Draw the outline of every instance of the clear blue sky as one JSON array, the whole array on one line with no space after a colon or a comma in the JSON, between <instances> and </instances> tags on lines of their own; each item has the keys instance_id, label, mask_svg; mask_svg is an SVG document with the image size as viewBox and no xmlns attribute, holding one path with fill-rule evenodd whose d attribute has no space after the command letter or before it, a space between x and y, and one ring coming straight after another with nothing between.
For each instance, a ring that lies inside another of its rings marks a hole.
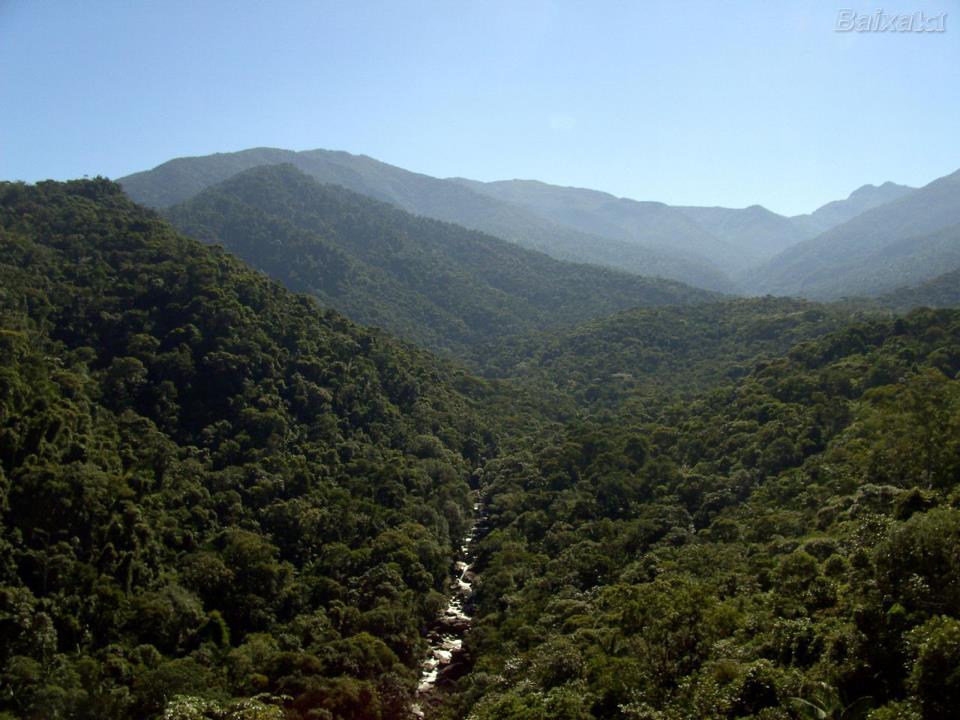
<instances>
[{"instance_id":1,"label":"clear blue sky","mask_svg":"<svg viewBox=\"0 0 960 720\"><path fill-rule=\"evenodd\" d=\"M846 0L731 2L481 0L288 2L0 0L0 178L29 180L101 174L115 178L177 157L261 146L344 149L428 174L490 180L520 177L600 189L623 196L677 203L742 207L756 202L783 213L806 212L867 182L895 181L919 185L960 168L960 0L857 3ZM949 14L943 34L839 34L833 30L839 8Z\"/></svg>"}]
</instances>

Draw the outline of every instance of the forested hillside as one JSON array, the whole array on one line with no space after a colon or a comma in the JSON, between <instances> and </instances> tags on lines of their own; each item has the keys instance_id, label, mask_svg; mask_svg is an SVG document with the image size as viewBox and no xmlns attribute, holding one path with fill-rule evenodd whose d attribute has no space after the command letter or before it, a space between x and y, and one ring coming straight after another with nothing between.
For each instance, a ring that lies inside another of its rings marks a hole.
<instances>
[{"instance_id":1,"label":"forested hillside","mask_svg":"<svg viewBox=\"0 0 960 720\"><path fill-rule=\"evenodd\" d=\"M419 339L463 337L486 380L290 292L219 248L188 239L105 179L0 187L0 719L408 720L412 712L432 624L445 607L455 558L469 557L472 588L463 653L425 707L431 720L948 719L960 702L960 311L921 309L900 317L881 305L830 305L770 297L627 310L568 328L547 326L605 310L641 286L661 303L688 299L689 289L575 266L559 288L519 248L474 232L408 214L280 166L243 173L170 214L200 238L222 242L296 289L398 322ZM461 539L475 521L479 532L465 552Z\"/></svg>"},{"instance_id":2,"label":"forested hillside","mask_svg":"<svg viewBox=\"0 0 960 720\"><path fill-rule=\"evenodd\" d=\"M918 307L960 307L960 268L951 272L945 273L918 285L902 287L881 297L878 301L886 306L903 311Z\"/></svg>"},{"instance_id":3,"label":"forested hillside","mask_svg":"<svg viewBox=\"0 0 960 720\"><path fill-rule=\"evenodd\" d=\"M864 212L816 237L793 246L753 271L744 281L744 287L752 292L800 296L818 299L832 299L856 295L878 295L894 290L899 284L921 282L956 267L960 253L960 170Z\"/></svg>"},{"instance_id":4,"label":"forested hillside","mask_svg":"<svg viewBox=\"0 0 960 720\"><path fill-rule=\"evenodd\" d=\"M574 399L579 406L593 408L613 408L626 401L655 404L681 397L691 398L722 383L731 382L749 373L758 360L778 357L797 342L821 336L849 322L854 311L784 297L731 300L686 307L638 308L583 324L573 329L523 336L499 344L487 354L483 370L492 377L510 377L524 384L532 384L547 392Z\"/></svg>"},{"instance_id":5,"label":"forested hillside","mask_svg":"<svg viewBox=\"0 0 960 720\"><path fill-rule=\"evenodd\" d=\"M562 260L599 264L646 276L662 276L713 290L728 292L734 289L733 282L703 258L690 256L683 248L653 247L626 241L622 238L587 232L576 226L554 222L519 205L482 194L456 180L436 178L402 169L366 156L320 149L300 152L270 148L256 148L233 153L222 153L201 157L177 158L150 170L123 177L119 181L132 198L151 207L164 208L183 202L242 171L270 164L289 163L319 182L339 185L360 194L386 202L409 212L456 224L496 236Z\"/></svg>"},{"instance_id":6,"label":"forested hillside","mask_svg":"<svg viewBox=\"0 0 960 720\"><path fill-rule=\"evenodd\" d=\"M482 481L490 530L477 548L477 616L467 644L474 666L450 700L447 717L502 720L535 718L681 720L692 718L846 718L947 720L960 704L960 513L957 488L960 467L960 311L918 311L904 318L861 323L798 345L778 359L762 362L737 383L722 383L696 400L584 420L551 439L488 463Z\"/></svg>"},{"instance_id":7,"label":"forested hillside","mask_svg":"<svg viewBox=\"0 0 960 720\"><path fill-rule=\"evenodd\" d=\"M94 181L0 185L0 716L7 718L156 718L167 707L170 718L208 718L391 718L405 714L417 683L422 627L441 607L451 554L470 519L469 475L495 443L464 391L481 392L483 387L416 350L365 329L278 286L223 252L181 237L155 215L132 204L112 182Z\"/></svg>"},{"instance_id":8,"label":"forested hillside","mask_svg":"<svg viewBox=\"0 0 960 720\"><path fill-rule=\"evenodd\" d=\"M960 0L930 3L590 0L0 1L0 720L960 720L960 27Z\"/></svg>"},{"instance_id":9,"label":"forested hillside","mask_svg":"<svg viewBox=\"0 0 960 720\"><path fill-rule=\"evenodd\" d=\"M847 296L874 296L894 291L904 286L921 285L936 278L946 269L960 268L960 223L923 236L906 238L891 244L874 253L857 267L849 269L842 274L841 285L843 294Z\"/></svg>"},{"instance_id":10,"label":"forested hillside","mask_svg":"<svg viewBox=\"0 0 960 720\"><path fill-rule=\"evenodd\" d=\"M672 281L640 277L600 267L562 262L499 239L447 223L411 214L334 185L321 185L289 164L259 167L239 174L164 213L184 234L218 244L297 291L306 292L364 324L377 325L428 347L466 357L487 354L494 339L550 327L567 326L629 307L704 302L716 296Z\"/></svg>"}]
</instances>

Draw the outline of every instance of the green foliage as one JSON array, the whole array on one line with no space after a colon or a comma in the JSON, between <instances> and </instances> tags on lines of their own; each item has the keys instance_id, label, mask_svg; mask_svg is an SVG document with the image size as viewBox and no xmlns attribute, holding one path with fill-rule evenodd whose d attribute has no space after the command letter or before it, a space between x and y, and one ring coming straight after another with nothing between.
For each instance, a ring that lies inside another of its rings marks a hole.
<instances>
[{"instance_id":1,"label":"green foliage","mask_svg":"<svg viewBox=\"0 0 960 720\"><path fill-rule=\"evenodd\" d=\"M636 384L633 403L611 394L613 411L601 412L488 462L483 476L490 530L477 546L477 618L467 643L476 663L448 704L449 717L510 711L548 718L539 704L553 691L576 688L596 718L845 718L868 717L946 717L958 702L951 696L956 666L955 620L960 616L956 567L960 551L957 513L960 313L924 310L899 319L878 319L825 333L807 325L814 316L783 320L773 339L788 329L808 338L777 357L776 340L750 346L765 354L739 379L680 364L662 371L663 382L684 371L709 389L682 403L684 388L658 396ZM584 362L601 364L629 343L625 330L666 336L643 326L650 312L618 317L619 329L593 354L580 344ZM737 345L735 328L749 327L751 313L789 308L788 301L765 301L728 307L731 329L716 335L715 343ZM555 354L543 377L576 370L577 352ZM730 354L703 340L702 352L723 362ZM840 318L820 315L821 322L836 328ZM709 307L682 311L708 317ZM582 404L595 407L601 403L583 395Z\"/></svg>"},{"instance_id":2,"label":"green foliage","mask_svg":"<svg viewBox=\"0 0 960 720\"><path fill-rule=\"evenodd\" d=\"M469 471L496 447L475 406L487 388L420 352L367 330L288 292L221 252L180 237L159 217L132 204L112 182L98 181L0 185L0 616L1 711L23 718L180 718L367 717L394 716L411 698L422 647L421 630L436 613L435 591L443 587L470 513ZM230 697L287 696L282 713L276 705L231 702ZM453 388L470 386L473 398Z\"/></svg>"},{"instance_id":3,"label":"green foliage","mask_svg":"<svg viewBox=\"0 0 960 720\"><path fill-rule=\"evenodd\" d=\"M925 718L933 720L943 720L955 716L960 698L960 624L954 612L954 616L938 616L930 618L923 625L912 630L908 636L914 658L908 682L910 687L918 698Z\"/></svg>"},{"instance_id":4,"label":"green foliage","mask_svg":"<svg viewBox=\"0 0 960 720\"><path fill-rule=\"evenodd\" d=\"M284 713L281 707L275 704L266 704L258 699L249 699L234 703L224 704L189 696L179 696L167 703L162 716L163 720L284 720Z\"/></svg>"},{"instance_id":5,"label":"green foliage","mask_svg":"<svg viewBox=\"0 0 960 720\"><path fill-rule=\"evenodd\" d=\"M957 307L960 303L960 268L934 277L914 286L904 286L882 296L879 300L883 305L901 310L907 310L918 307Z\"/></svg>"},{"instance_id":6,"label":"green foliage","mask_svg":"<svg viewBox=\"0 0 960 720\"><path fill-rule=\"evenodd\" d=\"M134 205L111 182L101 181L0 185L0 715L11 718L149 718L227 720L408 717L429 624L440 609L453 557L471 523L472 488L481 490L485 515L474 548L474 620L465 640L465 674L440 699L437 717L686 720L951 717L958 702L960 647L960 312L923 310L901 317L852 318L842 309L768 298L693 307L630 311L580 328L503 342L482 361L488 382L290 293L221 251L183 238L159 217ZM329 202L341 226L318 225L291 246L313 255L331 232L362 246L393 238L401 250L382 253L391 269L435 267L408 246L394 222L448 239L447 231L384 212L377 221L353 197L307 184L281 167L268 172L280 189L239 177L231 193L263 189L274 220ZM462 336L494 338L495 312ZM317 254L323 273L357 266ZM254 224L256 246L281 226ZM534 313L510 328L520 333L544 321ZM464 313L473 289L459 298Z\"/></svg>"},{"instance_id":7,"label":"green foliage","mask_svg":"<svg viewBox=\"0 0 960 720\"><path fill-rule=\"evenodd\" d=\"M583 324L576 328L510 339L495 346L485 357L484 370L487 375L511 377L575 399L580 405L610 407L626 402L658 406L677 397L693 397L719 385L732 384L747 375L760 360L777 358L797 343L834 331L850 320L842 311L808 302L779 298L763 298L677 307L635 309Z\"/></svg>"}]
</instances>

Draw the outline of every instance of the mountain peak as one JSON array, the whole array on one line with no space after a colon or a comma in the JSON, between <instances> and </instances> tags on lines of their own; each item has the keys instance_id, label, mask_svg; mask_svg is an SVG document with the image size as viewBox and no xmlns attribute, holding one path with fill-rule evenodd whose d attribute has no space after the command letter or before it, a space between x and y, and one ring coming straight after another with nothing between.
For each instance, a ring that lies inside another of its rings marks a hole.
<instances>
[{"instance_id":1,"label":"mountain peak","mask_svg":"<svg viewBox=\"0 0 960 720\"><path fill-rule=\"evenodd\" d=\"M869 199L881 192L885 196L891 194L895 194L901 189L912 189L905 186L894 183L891 181L887 181L878 186L871 183L863 185L855 190L848 196L847 200L865 199Z\"/></svg>"},{"instance_id":2,"label":"mountain peak","mask_svg":"<svg viewBox=\"0 0 960 720\"><path fill-rule=\"evenodd\" d=\"M816 209L813 213L792 218L808 228L814 236L842 224L867 211L898 199L914 191L915 188L885 180L880 186L869 183L861 186L852 192L846 199L829 202Z\"/></svg>"}]
</instances>

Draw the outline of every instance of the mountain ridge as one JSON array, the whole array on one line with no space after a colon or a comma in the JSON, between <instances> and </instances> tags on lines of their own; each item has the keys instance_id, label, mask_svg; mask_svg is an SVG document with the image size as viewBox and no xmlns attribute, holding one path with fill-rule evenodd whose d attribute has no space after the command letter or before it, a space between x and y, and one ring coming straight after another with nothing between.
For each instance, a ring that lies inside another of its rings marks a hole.
<instances>
[{"instance_id":1,"label":"mountain ridge","mask_svg":"<svg viewBox=\"0 0 960 720\"><path fill-rule=\"evenodd\" d=\"M833 299L849 294L845 275L862 275L870 270L866 264L874 257L882 258L884 250L898 243L926 237L960 223L960 170L934 180L921 188L868 210L820 235L792 246L754 271L751 291L756 293L797 294L817 299ZM938 274L944 270L933 261L928 277Z\"/></svg>"},{"instance_id":2,"label":"mountain ridge","mask_svg":"<svg viewBox=\"0 0 960 720\"><path fill-rule=\"evenodd\" d=\"M390 165L368 156L323 149L299 151L254 147L244 151L170 160L154 169L126 176L119 181L132 198L158 208L183 200L242 171L267 164L290 163L319 182L334 184L416 214L477 230L561 260L609 267L642 276L661 277L728 294L784 294L826 299L856 294L877 295L904 284L897 274L906 271L908 281L923 281L953 256L948 247L938 256L928 236L946 226L922 220L929 208L911 206L929 194L936 181L919 190L891 182L859 186L846 199L830 202L806 215L785 217L756 204L741 208L673 206L657 201L631 199L596 190L521 179L481 182L460 177L438 178ZM918 238L917 257L910 260L908 242L895 252L895 262L884 254L878 234L887 234L888 244Z\"/></svg>"},{"instance_id":3,"label":"mountain ridge","mask_svg":"<svg viewBox=\"0 0 960 720\"><path fill-rule=\"evenodd\" d=\"M339 151L322 150L292 151L273 148L257 148L238 152L174 159L149 170L119 178L119 182L133 199L155 208L167 207L187 199L200 191L237 173L260 165L288 162L321 182L337 184L359 193L396 205L404 210L481 231L551 255L557 259L598 264L625 270L639 275L660 276L718 291L731 292L736 288L725 274L704 260L630 244L555 224L512 204L497 201L458 183L405 170L371 158Z\"/></svg>"},{"instance_id":4,"label":"mountain ridge","mask_svg":"<svg viewBox=\"0 0 960 720\"><path fill-rule=\"evenodd\" d=\"M790 219L800 223L818 234L847 221L868 210L886 203L913 192L916 188L887 181L879 185L865 184L856 189L845 199L828 202L810 213L793 216Z\"/></svg>"},{"instance_id":5,"label":"mountain ridge","mask_svg":"<svg viewBox=\"0 0 960 720\"><path fill-rule=\"evenodd\" d=\"M411 213L333 184L323 185L291 164L253 167L207 189L195 197L163 213L182 233L222 246L296 290L309 293L358 321L379 325L426 346L464 356L496 337L572 323L630 307L705 301L718 296L669 280L651 279L593 265L572 264L483 233Z\"/></svg>"}]
</instances>

